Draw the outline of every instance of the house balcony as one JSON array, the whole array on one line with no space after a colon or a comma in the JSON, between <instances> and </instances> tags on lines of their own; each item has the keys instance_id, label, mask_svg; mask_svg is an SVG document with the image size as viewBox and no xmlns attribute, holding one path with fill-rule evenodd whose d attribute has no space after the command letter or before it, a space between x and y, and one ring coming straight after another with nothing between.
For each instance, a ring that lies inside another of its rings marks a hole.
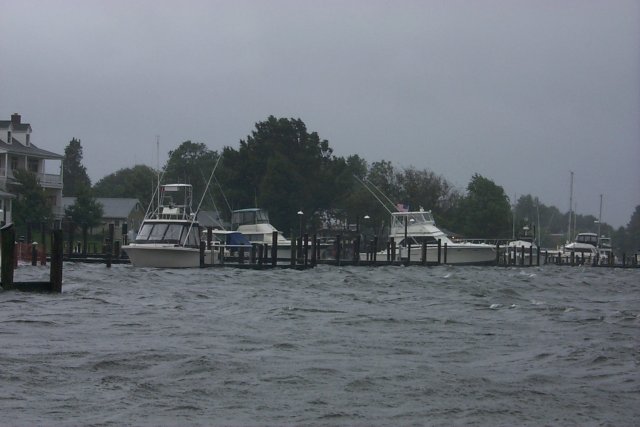
<instances>
[{"instance_id":1,"label":"house balcony","mask_svg":"<svg viewBox=\"0 0 640 427\"><path fill-rule=\"evenodd\" d=\"M36 177L38 181L43 188L58 189L63 189L63 182L62 175L58 174L35 173ZM12 169L0 168L0 187L7 189L5 184L10 183L15 181L15 177Z\"/></svg>"}]
</instances>

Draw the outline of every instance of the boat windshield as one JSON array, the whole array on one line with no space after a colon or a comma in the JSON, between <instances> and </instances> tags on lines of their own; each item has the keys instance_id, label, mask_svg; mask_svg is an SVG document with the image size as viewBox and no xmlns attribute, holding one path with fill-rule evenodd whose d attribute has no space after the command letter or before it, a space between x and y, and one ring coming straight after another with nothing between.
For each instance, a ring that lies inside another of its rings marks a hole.
<instances>
[{"instance_id":1,"label":"boat windshield","mask_svg":"<svg viewBox=\"0 0 640 427\"><path fill-rule=\"evenodd\" d=\"M145 223L142 227L135 240L137 242L162 242L167 243L182 244L186 246L199 246L198 226L194 224L190 233L189 232L190 224L186 223L179 224L163 223Z\"/></svg>"},{"instance_id":2,"label":"boat windshield","mask_svg":"<svg viewBox=\"0 0 640 427\"><path fill-rule=\"evenodd\" d=\"M434 224L435 222L431 212L427 211L423 211L419 212L405 212L393 213L392 215L394 226L404 225L406 220L409 225L417 225Z\"/></svg>"},{"instance_id":3,"label":"boat windshield","mask_svg":"<svg viewBox=\"0 0 640 427\"><path fill-rule=\"evenodd\" d=\"M584 233L586 234L578 234L577 239L576 237L576 242L581 243L585 243L593 245L597 245L598 240L596 234L588 234Z\"/></svg>"},{"instance_id":4,"label":"boat windshield","mask_svg":"<svg viewBox=\"0 0 640 427\"><path fill-rule=\"evenodd\" d=\"M245 209L232 212L232 224L235 226L251 224L265 224L269 223L269 219L267 211L260 209Z\"/></svg>"}]
</instances>

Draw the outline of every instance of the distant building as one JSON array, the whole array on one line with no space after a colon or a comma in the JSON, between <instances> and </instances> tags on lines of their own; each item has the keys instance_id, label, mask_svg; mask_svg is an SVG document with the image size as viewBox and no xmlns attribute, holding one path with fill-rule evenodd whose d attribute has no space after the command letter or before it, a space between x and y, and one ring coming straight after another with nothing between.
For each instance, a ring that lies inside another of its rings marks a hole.
<instances>
[{"instance_id":1,"label":"distant building","mask_svg":"<svg viewBox=\"0 0 640 427\"><path fill-rule=\"evenodd\" d=\"M33 172L37 178L51 204L54 217L59 220L64 214L62 202L62 191L63 185L62 162L64 156L38 148L32 142L32 129L30 124L22 123L20 114L13 113L10 120L0 120L0 207L2 211L0 219L6 223L12 222L12 200L16 198L16 193L14 171L19 170L27 170Z\"/></svg>"},{"instance_id":2,"label":"distant building","mask_svg":"<svg viewBox=\"0 0 640 427\"><path fill-rule=\"evenodd\" d=\"M127 231L130 233L129 238L137 232L145 215L145 211L138 199L132 198L96 198L95 200L103 206L103 217L100 225L94 228L92 232L107 233L109 224L114 224L115 240L122 240L122 225L127 223ZM64 209L68 208L75 203L76 197L63 197L62 201Z\"/></svg>"}]
</instances>

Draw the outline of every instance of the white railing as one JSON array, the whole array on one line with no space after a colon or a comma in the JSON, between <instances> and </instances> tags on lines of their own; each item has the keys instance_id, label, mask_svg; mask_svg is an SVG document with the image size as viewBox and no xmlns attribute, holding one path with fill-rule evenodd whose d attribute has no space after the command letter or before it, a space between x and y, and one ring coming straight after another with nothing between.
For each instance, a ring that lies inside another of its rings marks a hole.
<instances>
[{"instance_id":1,"label":"white railing","mask_svg":"<svg viewBox=\"0 0 640 427\"><path fill-rule=\"evenodd\" d=\"M37 179L41 186L49 188L53 187L56 188L62 188L63 183L62 175L56 174L36 173ZM0 179L5 179L5 175L7 179L15 179L12 168L7 170L5 167L0 167Z\"/></svg>"}]
</instances>

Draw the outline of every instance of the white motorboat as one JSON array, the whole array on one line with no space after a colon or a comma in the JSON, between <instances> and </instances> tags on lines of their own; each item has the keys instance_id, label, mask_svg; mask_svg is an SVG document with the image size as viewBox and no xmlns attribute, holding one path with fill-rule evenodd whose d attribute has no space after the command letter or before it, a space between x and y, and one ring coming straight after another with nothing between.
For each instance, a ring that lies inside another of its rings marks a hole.
<instances>
[{"instance_id":1,"label":"white motorboat","mask_svg":"<svg viewBox=\"0 0 640 427\"><path fill-rule=\"evenodd\" d=\"M581 233L578 233L574 241L561 246L559 249L562 254L562 257L572 257L577 262L584 260L590 264L599 257L598 242L598 237L597 233L589 232L585 232Z\"/></svg>"},{"instance_id":2,"label":"white motorboat","mask_svg":"<svg viewBox=\"0 0 640 427\"><path fill-rule=\"evenodd\" d=\"M200 228L196 218L196 213L192 211L192 186L188 184L167 184L160 186L159 200L155 209L150 209L151 213L146 216L134 241L123 247L133 266L140 267L181 268L200 266ZM208 258L207 262L213 262L210 250L205 254Z\"/></svg>"},{"instance_id":3,"label":"white motorboat","mask_svg":"<svg viewBox=\"0 0 640 427\"><path fill-rule=\"evenodd\" d=\"M490 264L496 262L496 246L485 243L477 243L462 241L453 241L440 229L436 226L435 221L430 211L425 211L422 207L419 211L405 212L391 212L391 223L389 237L394 239L397 245L397 256L405 260L409 254L411 261L420 261L422 254L423 241L427 244L426 254L428 262L438 261L438 241L440 241L440 262L448 264ZM378 258L386 256L386 251L378 252Z\"/></svg>"},{"instance_id":4,"label":"white motorboat","mask_svg":"<svg viewBox=\"0 0 640 427\"><path fill-rule=\"evenodd\" d=\"M232 228L246 236L251 243L273 245L273 233L277 232L277 247L290 248L292 242L288 239L269 222L269 217L267 211L259 208L247 208L249 209L234 210L232 213Z\"/></svg>"}]
</instances>

